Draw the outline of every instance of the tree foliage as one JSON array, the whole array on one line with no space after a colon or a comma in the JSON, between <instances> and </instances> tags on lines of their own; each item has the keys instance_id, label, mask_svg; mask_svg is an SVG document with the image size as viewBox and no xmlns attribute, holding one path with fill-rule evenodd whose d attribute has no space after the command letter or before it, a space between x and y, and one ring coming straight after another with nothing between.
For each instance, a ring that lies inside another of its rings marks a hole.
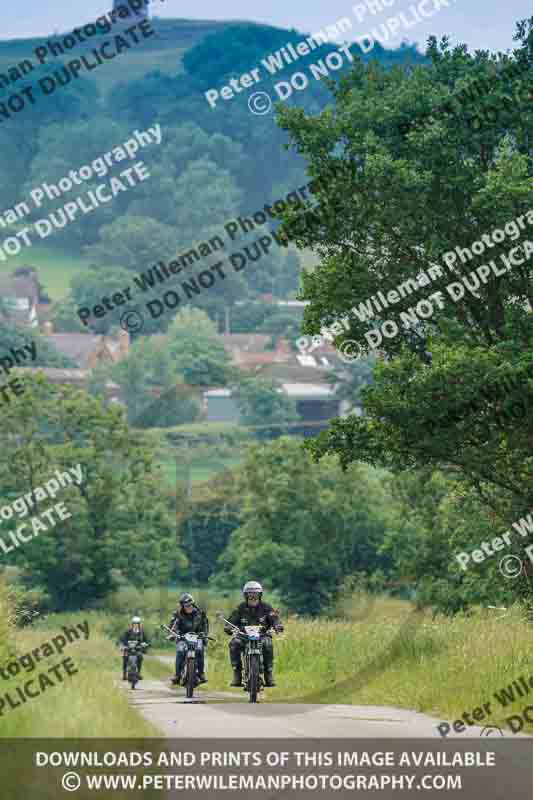
<instances>
[{"instance_id":1,"label":"tree foliage","mask_svg":"<svg viewBox=\"0 0 533 800\"><path fill-rule=\"evenodd\" d=\"M533 18L517 26L517 49L509 56L478 51L472 56L463 45L450 50L447 39L428 43L429 67L383 69L382 64L356 62L351 73L333 92L334 105L313 119L296 109L280 110L281 125L290 132L293 146L310 160L310 173L326 186L316 194L321 208L296 219L294 213L285 214L285 226L299 245L313 248L321 257L320 267L304 277L303 299L312 301L305 313L304 331L310 333L348 313L350 328L339 340L351 339L365 345L364 334L387 318L398 323L399 334L379 344L383 357L374 372L375 386L364 390L366 417L338 421L309 446L316 456L336 452L346 466L356 458L398 470L429 466L455 470L508 518L516 519L531 502L531 413L500 428L495 419L508 399L490 398L480 412L468 414L459 424L444 425L435 436L427 431L434 418L481 394L486 385L506 375L516 382L531 360L533 318L520 303L533 297L532 259L502 277L491 276L474 297L468 291L458 304L449 299L415 327L402 325L401 314L423 297L446 286L464 276L481 263L507 253L513 244L509 239L490 248L490 257L459 260L426 290L404 298L367 321L349 310L381 291L385 295L408 278L414 277L457 247L464 248L533 208L531 145L533 133L533 114L526 101L530 91ZM465 88L480 80L490 81L491 91L468 101ZM425 113L424 121L404 134L400 126ZM526 378L521 390L531 403L533 385ZM495 105L502 109L495 119L487 113ZM444 103L445 110L431 116L427 112ZM507 92L517 99L511 104L502 102ZM463 104L452 101L462 91ZM510 79L510 65L518 66Z\"/></svg>"},{"instance_id":2,"label":"tree foliage","mask_svg":"<svg viewBox=\"0 0 533 800\"><path fill-rule=\"evenodd\" d=\"M9 351L13 349L22 349L26 354L26 361L19 365L25 367L39 367L72 368L77 366L71 359L59 352L35 330L16 326L9 323L0 322L0 357L11 357ZM36 357L32 362L30 355L24 350L25 345L30 345L35 343Z\"/></svg>"},{"instance_id":3,"label":"tree foliage","mask_svg":"<svg viewBox=\"0 0 533 800\"><path fill-rule=\"evenodd\" d=\"M126 577L140 585L159 584L174 571L186 566L186 559L176 539L174 499L163 492L150 447L129 430L120 409L103 407L98 400L68 386L53 386L42 375L27 380L25 395L8 405L4 413L5 430L0 467L3 505L45 483L54 476L55 470L64 471L81 463L83 483L65 488L55 502L64 501L71 517L40 534L15 552L13 561L24 568L26 586L43 586L50 595L56 608L79 608L108 594L114 587L112 568L121 569ZM5 523L5 530L15 526L13 519Z\"/></svg>"},{"instance_id":4,"label":"tree foliage","mask_svg":"<svg viewBox=\"0 0 533 800\"><path fill-rule=\"evenodd\" d=\"M378 556L378 548L384 539L385 523L379 510L384 504L385 495L374 477L361 465L352 465L346 473L341 470L336 458L328 458L317 466L307 454L302 455L301 443L294 439L283 438L267 446L251 446L240 474L240 489L242 497L241 526L232 534L228 548L221 557L217 581L226 586L238 585L255 576L269 588L278 590L291 607L301 612L315 614L332 603L345 577L358 570L371 572L381 566L387 566L387 559Z\"/></svg>"},{"instance_id":5,"label":"tree foliage","mask_svg":"<svg viewBox=\"0 0 533 800\"><path fill-rule=\"evenodd\" d=\"M204 385L225 386L234 375L234 371L230 366L230 358L216 332L216 328L204 312L199 309L184 308L177 314L168 332L168 349L176 368L183 377L186 383L194 385Z\"/></svg>"}]
</instances>

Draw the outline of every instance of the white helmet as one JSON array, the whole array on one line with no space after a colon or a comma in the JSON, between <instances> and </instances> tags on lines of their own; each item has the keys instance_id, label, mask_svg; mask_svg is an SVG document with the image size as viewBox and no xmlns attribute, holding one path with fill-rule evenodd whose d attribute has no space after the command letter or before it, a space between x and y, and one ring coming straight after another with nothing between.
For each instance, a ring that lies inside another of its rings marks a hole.
<instances>
[{"instance_id":1,"label":"white helmet","mask_svg":"<svg viewBox=\"0 0 533 800\"><path fill-rule=\"evenodd\" d=\"M141 624L141 618L138 616L134 616L131 621L132 624Z\"/></svg>"},{"instance_id":2,"label":"white helmet","mask_svg":"<svg viewBox=\"0 0 533 800\"><path fill-rule=\"evenodd\" d=\"M261 595L263 592L263 587L259 582L255 581L249 581L245 583L245 584L242 590L243 595L246 597L248 593L256 593Z\"/></svg>"}]
</instances>

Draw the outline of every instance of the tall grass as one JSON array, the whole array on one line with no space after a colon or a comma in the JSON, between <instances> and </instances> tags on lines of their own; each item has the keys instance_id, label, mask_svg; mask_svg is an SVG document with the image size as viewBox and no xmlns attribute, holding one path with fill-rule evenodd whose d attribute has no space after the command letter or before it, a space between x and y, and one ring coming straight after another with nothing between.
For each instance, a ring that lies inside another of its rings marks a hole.
<instances>
[{"instance_id":1,"label":"tall grass","mask_svg":"<svg viewBox=\"0 0 533 800\"><path fill-rule=\"evenodd\" d=\"M432 620L431 615L416 611L409 602L361 594L343 599L338 608L339 618L309 620L293 616L286 618L286 633L282 641L274 639L277 687L266 694L266 702L338 703L402 707L430 714L441 720L454 720L489 701L493 713L479 724L494 724L506 728L505 719L533 701L533 693L502 709L492 695L521 676L533 675L529 650L530 629L523 608L517 605L503 615L482 609L470 614ZM10 644L20 655L50 639L60 626L88 620L90 627L90 640L69 645L63 653L72 657L81 672L0 719L1 736L98 736L133 737L159 735L128 706L127 696L115 687L120 674L120 655L113 642L127 624L130 613L142 613L148 632L173 611L178 592L123 590L111 599L106 611L51 616L31 630L14 632L7 622L7 612L0 615L0 653L7 656ZM212 635L218 640L208 645L209 689L227 690L231 677L228 650L229 641L214 613L220 608L226 616L241 598L237 592L234 596L195 591L197 601L209 611ZM150 658L146 662L146 672L159 678L170 674L171 670ZM5 597L0 590L0 611L5 611ZM4 693L10 687L2 680L0 686ZM527 723L523 732L533 732L533 726Z\"/></svg>"},{"instance_id":2,"label":"tall grass","mask_svg":"<svg viewBox=\"0 0 533 800\"><path fill-rule=\"evenodd\" d=\"M0 679L0 691L3 696L7 691L17 701L16 688L68 657L72 658L79 672L68 678L61 669L62 683L51 673L46 673L56 685L46 688L40 695L12 710L7 703L0 724L0 737L143 737L160 735L157 730L147 723L129 706L127 694L119 690L116 684L121 675L120 653L104 633L106 619L94 612L76 614L55 615L29 629L20 630L11 638L17 655L21 656L44 644L60 631L62 625L71 626L88 620L90 635L87 641L82 638L67 645L62 654L52 656L38 663L34 671L21 670L17 676L8 680ZM40 685L34 679L33 692Z\"/></svg>"},{"instance_id":3,"label":"tall grass","mask_svg":"<svg viewBox=\"0 0 533 800\"><path fill-rule=\"evenodd\" d=\"M479 610L471 615L432 619L430 615L417 611L406 601L360 595L345 602L344 608L347 613L344 619L319 620L288 619L284 641L275 641L275 672L278 687L269 691L266 700L272 702L342 703L392 706L425 712L442 720L454 720L487 702L491 703L492 715L482 721L480 725L494 724L506 729L505 719L533 702L533 693L504 708L493 698L493 693L505 687L522 674L527 680L533 673L530 651L530 627L526 620L524 608L516 605L501 616L489 610ZM226 642L220 636L217 645L210 648L209 685L211 689L227 689L231 676ZM533 733L533 725L527 723L522 731Z\"/></svg>"}]
</instances>

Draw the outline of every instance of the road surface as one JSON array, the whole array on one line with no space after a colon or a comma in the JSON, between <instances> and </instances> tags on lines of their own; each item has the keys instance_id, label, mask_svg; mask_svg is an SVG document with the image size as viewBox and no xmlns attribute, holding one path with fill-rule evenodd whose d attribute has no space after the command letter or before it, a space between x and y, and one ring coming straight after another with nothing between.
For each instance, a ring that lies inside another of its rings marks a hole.
<instances>
[{"instance_id":1,"label":"road surface","mask_svg":"<svg viewBox=\"0 0 533 800\"><path fill-rule=\"evenodd\" d=\"M166 737L208 737L221 738L244 737L279 738L293 737L318 738L404 738L408 737L441 738L436 726L443 721L421 713L390 707L331 704L314 705L308 704L273 704L269 703L249 704L243 690L235 689L224 692L210 691L207 687L196 691L192 701L186 700L184 687L171 688L169 681L144 679L132 693L127 683L120 684L129 694L131 704ZM468 726L462 734L450 733L446 738L479 737L485 731L482 727ZM174 660L172 656L159 656L158 660L168 665L170 677ZM499 735L497 730L492 730L484 735ZM511 736L510 731L503 731L506 738Z\"/></svg>"}]
</instances>

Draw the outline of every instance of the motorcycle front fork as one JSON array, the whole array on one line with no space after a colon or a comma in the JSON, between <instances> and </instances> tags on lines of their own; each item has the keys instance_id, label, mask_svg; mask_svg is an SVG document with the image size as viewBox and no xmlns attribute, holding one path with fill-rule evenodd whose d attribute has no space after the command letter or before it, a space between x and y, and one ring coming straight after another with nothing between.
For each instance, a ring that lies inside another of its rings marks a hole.
<instances>
[{"instance_id":1,"label":"motorcycle front fork","mask_svg":"<svg viewBox=\"0 0 533 800\"><path fill-rule=\"evenodd\" d=\"M244 660L244 680L243 682L245 690L248 690L249 676L249 661L247 656ZM260 651L259 671L260 683L261 690L264 686L264 666L263 655Z\"/></svg>"},{"instance_id":2,"label":"motorcycle front fork","mask_svg":"<svg viewBox=\"0 0 533 800\"><path fill-rule=\"evenodd\" d=\"M182 670L182 679L185 679L187 672L187 668L189 660L193 660L195 668L195 676L198 680L198 664L196 654L190 656L187 652L185 657L184 664Z\"/></svg>"}]
</instances>

